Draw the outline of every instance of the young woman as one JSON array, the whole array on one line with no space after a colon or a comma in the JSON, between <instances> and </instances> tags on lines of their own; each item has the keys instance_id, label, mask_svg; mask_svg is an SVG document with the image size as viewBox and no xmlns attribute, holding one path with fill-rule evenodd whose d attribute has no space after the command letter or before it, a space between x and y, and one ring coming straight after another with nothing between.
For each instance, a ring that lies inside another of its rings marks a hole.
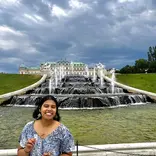
<instances>
[{"instance_id":1,"label":"young woman","mask_svg":"<svg viewBox=\"0 0 156 156\"><path fill-rule=\"evenodd\" d=\"M18 156L72 156L72 150L74 150L74 140L72 135L68 129L61 123L58 121L60 121L60 117L58 111L58 102L53 96L49 95L44 97L43 97L37 105L37 106L33 113L33 118L37 119L34 121L28 122L23 129L23 130L20 136L19 141L20 145L18 149Z\"/></svg>"}]
</instances>

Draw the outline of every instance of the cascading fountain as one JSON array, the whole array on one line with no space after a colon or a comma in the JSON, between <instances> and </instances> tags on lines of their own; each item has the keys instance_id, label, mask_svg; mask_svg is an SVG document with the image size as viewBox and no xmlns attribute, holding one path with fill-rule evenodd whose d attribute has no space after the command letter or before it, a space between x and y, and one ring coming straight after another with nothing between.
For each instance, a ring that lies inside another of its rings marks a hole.
<instances>
[{"instance_id":1,"label":"cascading fountain","mask_svg":"<svg viewBox=\"0 0 156 156\"><path fill-rule=\"evenodd\" d=\"M97 81L96 80L96 77L95 68L94 66L93 77L93 82Z\"/></svg>"},{"instance_id":2,"label":"cascading fountain","mask_svg":"<svg viewBox=\"0 0 156 156\"><path fill-rule=\"evenodd\" d=\"M152 101L150 98L145 95L139 94L124 93L123 89L122 88L114 87L114 94L111 93L111 87L110 83L106 82L104 84L102 88L98 82L94 83L90 78L83 76L75 76L73 75L69 76L65 76L61 81L55 88L49 85L55 85L50 80L51 78L39 87L31 91L30 91L24 95L18 96L14 96L10 101L10 105L23 106L33 106L42 96L46 94L50 94L54 95L58 100L61 108L79 108L90 107L88 108L96 107L100 107L123 106L130 105L140 103L138 104L148 103ZM117 92L115 91L119 92L120 89L120 93L115 93ZM41 86L43 85L44 87Z\"/></svg>"},{"instance_id":3,"label":"cascading fountain","mask_svg":"<svg viewBox=\"0 0 156 156\"><path fill-rule=\"evenodd\" d=\"M73 74L74 67L73 66L73 62L71 62L71 74Z\"/></svg>"},{"instance_id":4,"label":"cascading fountain","mask_svg":"<svg viewBox=\"0 0 156 156\"><path fill-rule=\"evenodd\" d=\"M84 76L73 75L73 70L71 74L72 75L67 75L63 77L62 78L63 73L62 68L60 72L59 73L57 69L55 66L54 72L50 74L50 77L42 84L38 87L34 89L27 92L26 94L12 97L7 102L7 104L11 105L22 106L34 106L37 101L42 97L47 94L51 94L57 98L61 107L64 108L80 108L107 107L122 106L138 104L145 104L151 102L153 102L153 100L147 96L142 94L136 94L130 93L126 90L116 86L114 86L115 76L115 72L114 68L111 72L112 76L111 81L112 79L111 83L110 83L103 79L104 73L103 75L102 68L105 66L100 65L96 67L98 67L99 73L98 72L95 78L95 72L93 78L92 77L88 77L88 73ZM58 81L58 80L61 76L61 80ZM73 67L71 65L71 71ZM3 103L6 104L6 102ZM100 82L99 80L100 77Z\"/></svg>"},{"instance_id":5,"label":"cascading fountain","mask_svg":"<svg viewBox=\"0 0 156 156\"><path fill-rule=\"evenodd\" d=\"M87 77L89 77L89 72L87 64L85 68L86 76Z\"/></svg>"},{"instance_id":6,"label":"cascading fountain","mask_svg":"<svg viewBox=\"0 0 156 156\"><path fill-rule=\"evenodd\" d=\"M55 66L54 73L55 84L55 88L57 88L58 80L58 76L56 67Z\"/></svg>"},{"instance_id":7,"label":"cascading fountain","mask_svg":"<svg viewBox=\"0 0 156 156\"><path fill-rule=\"evenodd\" d=\"M111 78L111 82L112 94L114 93L114 87L115 75L115 69L114 68L109 72L112 74Z\"/></svg>"},{"instance_id":8,"label":"cascading fountain","mask_svg":"<svg viewBox=\"0 0 156 156\"><path fill-rule=\"evenodd\" d=\"M100 68L100 86L103 87L103 70L104 69Z\"/></svg>"},{"instance_id":9,"label":"cascading fountain","mask_svg":"<svg viewBox=\"0 0 156 156\"><path fill-rule=\"evenodd\" d=\"M52 88L52 79L50 77L49 82L49 94L51 94Z\"/></svg>"},{"instance_id":10,"label":"cascading fountain","mask_svg":"<svg viewBox=\"0 0 156 156\"><path fill-rule=\"evenodd\" d=\"M59 78L60 82L62 78L62 69L63 68L59 67Z\"/></svg>"}]
</instances>

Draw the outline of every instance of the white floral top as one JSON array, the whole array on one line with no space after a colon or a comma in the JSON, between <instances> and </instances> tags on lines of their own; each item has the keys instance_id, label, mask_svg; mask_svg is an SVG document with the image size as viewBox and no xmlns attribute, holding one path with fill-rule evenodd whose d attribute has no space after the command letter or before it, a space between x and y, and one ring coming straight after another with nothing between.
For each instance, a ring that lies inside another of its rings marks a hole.
<instances>
[{"instance_id":1,"label":"white floral top","mask_svg":"<svg viewBox=\"0 0 156 156\"><path fill-rule=\"evenodd\" d=\"M45 138L44 139L40 138L40 137L34 129L34 121L30 121L32 122L28 122L23 129L19 139L20 146L24 148L27 141L27 140L31 138L35 138L36 140L36 142L33 149L30 153L30 156L42 156L44 152L45 153L49 152L53 155L51 156L59 156L64 152L66 153L71 152L73 151L75 147L74 144L74 140L72 135L68 129L68 128L61 124L50 134Z\"/></svg>"}]
</instances>

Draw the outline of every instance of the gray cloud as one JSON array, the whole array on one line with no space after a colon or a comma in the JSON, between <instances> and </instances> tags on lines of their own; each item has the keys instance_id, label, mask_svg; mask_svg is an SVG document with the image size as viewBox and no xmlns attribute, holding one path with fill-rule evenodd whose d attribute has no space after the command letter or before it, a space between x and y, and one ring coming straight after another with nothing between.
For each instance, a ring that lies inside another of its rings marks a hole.
<instances>
[{"instance_id":1,"label":"gray cloud","mask_svg":"<svg viewBox=\"0 0 156 156\"><path fill-rule=\"evenodd\" d=\"M155 45L156 27L156 2L153 0L100 0L42 0L8 0L4 1L0 1L0 57L2 58L0 62L0 70L8 72L17 71L17 67L21 62L28 66L34 66L38 65L42 62L49 61L56 61L60 59L65 58L71 61L81 61L85 63L92 64L100 62L104 63L106 67L112 68L110 67L120 68L128 64L134 64L135 60L139 58L146 58L148 47ZM8 59L9 61L4 61Z\"/></svg>"}]
</instances>

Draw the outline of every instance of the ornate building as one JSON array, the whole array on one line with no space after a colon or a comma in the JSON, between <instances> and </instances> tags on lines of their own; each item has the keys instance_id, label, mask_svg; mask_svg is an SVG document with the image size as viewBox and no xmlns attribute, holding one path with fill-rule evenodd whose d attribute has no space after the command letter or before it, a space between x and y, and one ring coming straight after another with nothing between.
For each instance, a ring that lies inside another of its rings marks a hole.
<instances>
[{"instance_id":1,"label":"ornate building","mask_svg":"<svg viewBox=\"0 0 156 156\"><path fill-rule=\"evenodd\" d=\"M97 72L99 64L94 67L88 67L88 65L81 62L71 62L64 60L59 60L61 61L53 62L48 62L42 63L41 62L40 67L27 67L23 65L22 64L19 68L19 73L22 74L37 74L41 75L46 74L50 74L56 72L62 72L63 75L79 75L94 76L95 72ZM104 67L103 70L104 71L105 71Z\"/></svg>"},{"instance_id":2,"label":"ornate building","mask_svg":"<svg viewBox=\"0 0 156 156\"><path fill-rule=\"evenodd\" d=\"M22 64L23 65L20 65L19 69L19 73L22 74L37 74L41 75L40 67L26 67L26 66Z\"/></svg>"}]
</instances>

